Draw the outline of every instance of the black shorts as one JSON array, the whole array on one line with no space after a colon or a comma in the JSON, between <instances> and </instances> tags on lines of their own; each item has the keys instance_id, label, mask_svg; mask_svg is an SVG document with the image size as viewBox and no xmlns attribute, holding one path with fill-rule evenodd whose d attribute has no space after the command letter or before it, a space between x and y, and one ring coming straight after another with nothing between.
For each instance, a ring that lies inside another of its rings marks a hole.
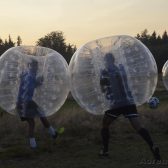
<instances>
[{"instance_id":1,"label":"black shorts","mask_svg":"<svg viewBox=\"0 0 168 168\"><path fill-rule=\"evenodd\" d=\"M136 105L127 105L129 106L125 106L118 108L105 111L105 115L108 116L115 118L116 118L120 115L122 114L127 118L131 118L138 117L138 113L137 110Z\"/></svg>"},{"instance_id":2,"label":"black shorts","mask_svg":"<svg viewBox=\"0 0 168 168\"><path fill-rule=\"evenodd\" d=\"M19 116L20 116L21 120L21 121L25 121L31 118L33 118L37 116L43 117L43 114L38 105L33 101L28 101L30 102L27 102L23 104L20 105L19 108L17 108Z\"/></svg>"}]
</instances>

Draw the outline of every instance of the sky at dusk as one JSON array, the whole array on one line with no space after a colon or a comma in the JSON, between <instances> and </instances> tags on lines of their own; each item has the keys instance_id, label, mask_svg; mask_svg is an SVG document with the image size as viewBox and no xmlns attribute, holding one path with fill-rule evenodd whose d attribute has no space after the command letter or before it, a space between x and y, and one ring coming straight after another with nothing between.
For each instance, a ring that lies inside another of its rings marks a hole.
<instances>
[{"instance_id":1,"label":"sky at dusk","mask_svg":"<svg viewBox=\"0 0 168 168\"><path fill-rule=\"evenodd\" d=\"M67 43L75 44L78 47L83 44L89 41L108 36L125 34L134 36L142 31L146 28L148 29L149 33L152 33L155 29L157 33L162 34L166 30L168 30L168 0L0 0L0 38L5 39L10 34L13 40L16 41L17 36L20 35L22 39L24 45L34 45L37 40L52 31L63 31Z\"/></svg>"}]
</instances>

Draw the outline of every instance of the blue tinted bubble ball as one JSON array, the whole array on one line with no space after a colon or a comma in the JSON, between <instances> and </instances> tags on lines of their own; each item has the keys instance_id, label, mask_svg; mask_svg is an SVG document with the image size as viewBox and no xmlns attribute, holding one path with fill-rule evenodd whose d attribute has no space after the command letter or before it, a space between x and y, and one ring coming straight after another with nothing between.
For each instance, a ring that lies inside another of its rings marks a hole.
<instances>
[{"instance_id":1,"label":"blue tinted bubble ball","mask_svg":"<svg viewBox=\"0 0 168 168\"><path fill-rule=\"evenodd\" d=\"M15 109L17 100L18 92L21 81L21 75L25 72L27 72L30 64L33 60L37 63L38 67L36 76L39 80L41 76L43 80L41 85L35 89L33 97L33 101L38 105L40 110L44 113L45 116L49 116L53 114L59 110L64 103L66 99L69 92L69 76L68 65L66 61L61 54L51 49L45 47L35 46L19 46L11 48L4 53L0 58L0 107L6 111L13 115L17 114Z\"/></svg>"}]
</instances>

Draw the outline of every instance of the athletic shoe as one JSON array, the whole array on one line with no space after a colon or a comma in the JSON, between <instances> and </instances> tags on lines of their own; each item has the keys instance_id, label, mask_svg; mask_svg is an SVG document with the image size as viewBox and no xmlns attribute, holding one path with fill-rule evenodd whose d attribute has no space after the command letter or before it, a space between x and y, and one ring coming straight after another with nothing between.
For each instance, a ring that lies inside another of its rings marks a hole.
<instances>
[{"instance_id":1,"label":"athletic shoe","mask_svg":"<svg viewBox=\"0 0 168 168\"><path fill-rule=\"evenodd\" d=\"M99 156L108 157L109 155L108 151L104 151L102 148L99 153Z\"/></svg>"},{"instance_id":2,"label":"athletic shoe","mask_svg":"<svg viewBox=\"0 0 168 168\"><path fill-rule=\"evenodd\" d=\"M52 136L53 139L56 139L58 135L58 134L55 130L55 134L53 135Z\"/></svg>"},{"instance_id":3,"label":"athletic shoe","mask_svg":"<svg viewBox=\"0 0 168 168\"><path fill-rule=\"evenodd\" d=\"M154 146L151 148L151 150L154 156L155 160L156 161L160 161L161 159L159 148L160 147Z\"/></svg>"}]
</instances>

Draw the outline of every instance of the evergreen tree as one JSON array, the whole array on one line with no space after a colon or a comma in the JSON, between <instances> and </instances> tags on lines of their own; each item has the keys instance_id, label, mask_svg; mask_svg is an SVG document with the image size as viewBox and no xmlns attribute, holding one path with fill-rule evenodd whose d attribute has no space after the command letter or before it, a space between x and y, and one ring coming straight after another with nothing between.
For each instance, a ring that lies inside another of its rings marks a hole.
<instances>
[{"instance_id":1,"label":"evergreen tree","mask_svg":"<svg viewBox=\"0 0 168 168\"><path fill-rule=\"evenodd\" d=\"M10 35L9 34L8 41L7 43L9 44L7 44L9 48L16 46L15 45L15 44L12 40Z\"/></svg>"},{"instance_id":2,"label":"evergreen tree","mask_svg":"<svg viewBox=\"0 0 168 168\"><path fill-rule=\"evenodd\" d=\"M140 39L143 43L147 44L149 42L150 36L149 34L148 36L148 30L146 28L145 30L141 32Z\"/></svg>"},{"instance_id":3,"label":"evergreen tree","mask_svg":"<svg viewBox=\"0 0 168 168\"><path fill-rule=\"evenodd\" d=\"M3 45L3 41L0 37L0 45Z\"/></svg>"},{"instance_id":4,"label":"evergreen tree","mask_svg":"<svg viewBox=\"0 0 168 168\"><path fill-rule=\"evenodd\" d=\"M157 41L157 35L155 31L154 31L150 37L149 40L150 40L150 44L154 44L155 45Z\"/></svg>"},{"instance_id":5,"label":"evergreen tree","mask_svg":"<svg viewBox=\"0 0 168 168\"><path fill-rule=\"evenodd\" d=\"M20 46L22 44L22 40L20 36L18 36L17 39L17 46Z\"/></svg>"},{"instance_id":6,"label":"evergreen tree","mask_svg":"<svg viewBox=\"0 0 168 168\"><path fill-rule=\"evenodd\" d=\"M15 44L12 40L10 35L9 34L8 39L9 40L5 39L4 43L2 39L0 39L0 56L7 50L10 48L15 46Z\"/></svg>"},{"instance_id":7,"label":"evergreen tree","mask_svg":"<svg viewBox=\"0 0 168 168\"><path fill-rule=\"evenodd\" d=\"M168 38L167 31L164 31L163 36L162 34L162 39L163 43L167 43L168 42Z\"/></svg>"},{"instance_id":8,"label":"evergreen tree","mask_svg":"<svg viewBox=\"0 0 168 168\"><path fill-rule=\"evenodd\" d=\"M141 37L139 33L138 33L135 38L137 38L139 41L141 38Z\"/></svg>"},{"instance_id":9,"label":"evergreen tree","mask_svg":"<svg viewBox=\"0 0 168 168\"><path fill-rule=\"evenodd\" d=\"M157 43L158 45L162 44L162 39L160 35L159 34L157 38L156 41L157 39Z\"/></svg>"},{"instance_id":10,"label":"evergreen tree","mask_svg":"<svg viewBox=\"0 0 168 168\"><path fill-rule=\"evenodd\" d=\"M0 57L3 52L4 50L4 44L2 39L0 37Z\"/></svg>"}]
</instances>

